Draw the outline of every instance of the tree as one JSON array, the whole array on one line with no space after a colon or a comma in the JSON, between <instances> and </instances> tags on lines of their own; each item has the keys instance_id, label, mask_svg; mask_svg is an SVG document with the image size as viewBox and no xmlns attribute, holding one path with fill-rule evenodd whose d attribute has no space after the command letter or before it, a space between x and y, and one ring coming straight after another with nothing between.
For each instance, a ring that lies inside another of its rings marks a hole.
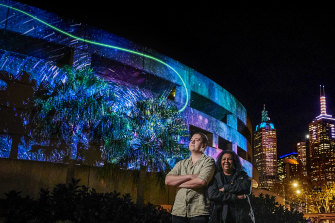
<instances>
[{"instance_id":1,"label":"tree","mask_svg":"<svg viewBox=\"0 0 335 223\"><path fill-rule=\"evenodd\" d=\"M31 108L32 104L33 93L36 86L36 82L30 78L30 74L23 72L16 76L12 74L8 73L4 71L0 71L0 80L6 83L4 90L0 90L0 135L10 136L12 141L10 151L9 158L17 159L18 155L18 148L23 136L25 141L29 140L28 136L30 131L27 125L28 119L29 109Z\"/></svg>"},{"instance_id":2,"label":"tree","mask_svg":"<svg viewBox=\"0 0 335 223\"><path fill-rule=\"evenodd\" d=\"M253 194L250 197L251 204L253 208L255 216L255 221L258 223L266 223L270 222L275 223L296 223L301 222L299 223L307 222L303 217L303 213L293 210L291 211L287 209L284 209L282 205L280 205L275 201L275 197L273 196L266 195L260 194L260 196L256 198Z\"/></svg>"},{"instance_id":3,"label":"tree","mask_svg":"<svg viewBox=\"0 0 335 223\"><path fill-rule=\"evenodd\" d=\"M329 185L323 185L321 188L315 189L311 191L307 191L305 195L307 196L308 208L311 213L330 213L335 211L335 183L333 183Z\"/></svg>"},{"instance_id":4,"label":"tree","mask_svg":"<svg viewBox=\"0 0 335 223\"><path fill-rule=\"evenodd\" d=\"M64 160L87 160L92 166L98 162L102 161L102 148L107 138L113 137L114 131L114 127L119 121L119 114L113 110L114 96L107 82L93 73L93 69L85 68L81 70L77 70L67 67L67 76L62 79L60 78L54 81L54 85L47 82L42 83L36 93L34 99L35 104L31 113L32 135L42 143L48 140L50 145L45 148L55 147L64 153Z\"/></svg>"},{"instance_id":5,"label":"tree","mask_svg":"<svg viewBox=\"0 0 335 223\"><path fill-rule=\"evenodd\" d=\"M36 200L29 197L22 197L21 192L11 191L5 194L5 199L1 199L1 219L5 222L69 222L122 222L171 223L171 214L167 211L161 208L151 204L146 205L140 209L135 206L130 195L126 194L122 195L115 191L108 193L99 193L93 188L88 188L84 186L79 186L79 180L73 180L67 184L58 184L52 190L41 188L40 195Z\"/></svg>"},{"instance_id":6,"label":"tree","mask_svg":"<svg viewBox=\"0 0 335 223\"><path fill-rule=\"evenodd\" d=\"M130 121L130 128L132 132L132 138L126 151L122 150L116 148L112 153L111 161L114 163L120 163L129 168L140 169L138 192L137 204L141 206L143 202L144 184L144 178L146 170L157 171L162 171L171 169L170 162L171 162L185 158L189 153L188 149L183 145L179 143L180 137L188 136L188 131L181 115L176 107L164 97L159 97L159 98L137 101L128 113Z\"/></svg>"},{"instance_id":7,"label":"tree","mask_svg":"<svg viewBox=\"0 0 335 223\"><path fill-rule=\"evenodd\" d=\"M158 171L163 171L171 168L169 161L184 159L189 153L188 149L183 145L179 143L180 137L184 137L188 136L187 128L181 115L175 105L174 105L161 96L159 98L137 101L130 109L128 113L128 118L130 119L129 126L132 133L131 141L129 142L129 146L126 152L122 150L113 150L113 156L109 159L113 163L122 163L133 169L138 169L142 166L148 168L145 170Z\"/></svg>"}]
</instances>

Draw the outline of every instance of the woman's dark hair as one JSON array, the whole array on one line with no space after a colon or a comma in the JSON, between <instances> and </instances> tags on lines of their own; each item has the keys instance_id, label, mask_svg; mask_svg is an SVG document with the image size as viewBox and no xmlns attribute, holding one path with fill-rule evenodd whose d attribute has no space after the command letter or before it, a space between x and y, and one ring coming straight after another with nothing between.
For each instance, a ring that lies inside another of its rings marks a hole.
<instances>
[{"instance_id":1,"label":"woman's dark hair","mask_svg":"<svg viewBox=\"0 0 335 223\"><path fill-rule=\"evenodd\" d=\"M202 143L206 145L207 147L208 145L208 138L204 133L200 132L196 132L192 134L191 139L193 136L193 135L197 134L198 136L199 134L202 140Z\"/></svg>"},{"instance_id":2,"label":"woman's dark hair","mask_svg":"<svg viewBox=\"0 0 335 223\"><path fill-rule=\"evenodd\" d=\"M216 163L217 167L217 171L222 172L223 172L222 166L221 165L221 161L224 154L231 154L233 160L234 172L238 172L244 170L244 169L237 154L235 152L227 150L224 150L218 155Z\"/></svg>"}]
</instances>

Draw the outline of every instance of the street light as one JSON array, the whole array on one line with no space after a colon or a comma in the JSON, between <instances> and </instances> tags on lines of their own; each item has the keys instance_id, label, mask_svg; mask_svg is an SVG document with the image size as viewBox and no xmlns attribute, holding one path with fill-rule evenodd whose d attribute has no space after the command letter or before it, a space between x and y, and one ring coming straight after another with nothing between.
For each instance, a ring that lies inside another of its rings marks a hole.
<instances>
[{"instance_id":1,"label":"street light","mask_svg":"<svg viewBox=\"0 0 335 223\"><path fill-rule=\"evenodd\" d=\"M286 197L286 192L288 192L290 191L289 184L292 188L293 186L293 191L292 189L293 194L297 193L297 196L301 194L303 192L299 189L299 185L300 186L298 181L296 180L292 180L294 181L288 182L286 183L287 187L286 187L284 182L282 183L282 187L284 195L284 208L286 208L286 206L287 208L286 203L288 199L288 202L292 202L294 203L292 199L294 198L289 196L290 200ZM291 209L290 205L288 205L288 210L289 209ZM300 205L302 205L301 203ZM306 199L307 201L307 198Z\"/></svg>"},{"instance_id":2,"label":"street light","mask_svg":"<svg viewBox=\"0 0 335 223\"><path fill-rule=\"evenodd\" d=\"M297 182L293 182L292 186L293 184L293 187L297 188L295 187L298 187L298 183Z\"/></svg>"},{"instance_id":3,"label":"street light","mask_svg":"<svg viewBox=\"0 0 335 223\"><path fill-rule=\"evenodd\" d=\"M305 195L305 200L306 204L305 202L306 212L305 213L309 212L308 211L308 206L307 199L307 195L303 193L304 197ZM297 189L299 190L296 190L297 195L300 195L301 194L301 190Z\"/></svg>"},{"instance_id":4,"label":"street light","mask_svg":"<svg viewBox=\"0 0 335 223\"><path fill-rule=\"evenodd\" d=\"M295 192L298 197L301 193L302 194L305 196L305 203L306 201L305 205L306 209L306 214L308 210L307 205L308 205L307 202L307 195L304 193L303 192L299 187L300 186L298 182L297 181L293 181L292 183L292 187L295 188ZM300 207L302 208L302 203L300 203Z\"/></svg>"}]
</instances>

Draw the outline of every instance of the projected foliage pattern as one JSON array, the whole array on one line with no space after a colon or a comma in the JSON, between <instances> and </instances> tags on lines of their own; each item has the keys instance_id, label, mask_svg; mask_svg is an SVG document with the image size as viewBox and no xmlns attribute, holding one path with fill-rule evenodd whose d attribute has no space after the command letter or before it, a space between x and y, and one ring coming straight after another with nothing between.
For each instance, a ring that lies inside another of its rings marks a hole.
<instances>
[{"instance_id":1,"label":"projected foliage pattern","mask_svg":"<svg viewBox=\"0 0 335 223\"><path fill-rule=\"evenodd\" d=\"M114 93L107 97L115 102L108 101L103 103L113 106L108 116L100 116L104 121L88 121L75 119L75 115L63 117L59 115L59 104L49 103L51 107L43 107L41 103L35 103L41 107L49 109L43 110L45 115L57 110L54 115L54 119L48 121L44 120L49 126L44 129L40 126L36 126L35 132L31 130L33 122L29 121L30 115L26 115L23 110L12 110L17 122L22 125L15 136L8 136L8 127L1 128L0 146L1 157L15 157L17 152L17 158L60 162L70 159L74 159L85 162L91 165L100 165L103 161L114 162L122 162L130 168L136 168L141 164L153 169L165 168L166 163L151 165L150 161L154 158L142 158L134 159L134 154L147 150L144 144L139 143L145 137L151 145L166 145L140 134L141 130L131 121L134 117L130 116L134 110L139 111L133 115L142 114L136 106L140 105L139 101L147 99L153 104L159 103L159 96L167 97L173 88L174 93L172 99L182 113L183 118L188 125L193 125L213 133L213 146L217 148L217 138L221 137L245 150L247 149L247 139L239 133L236 127L237 118L246 124L246 112L244 107L228 92L217 84L196 71L147 47L141 46L113 34L76 21L71 21L48 12L21 3L8 0L0 0L0 71L6 72L19 80L24 70L29 76L29 81L35 82L32 86L34 92L43 91L43 86L49 90L49 100L55 102L60 100L61 96L50 95L52 91L64 94L68 91L53 90L56 85L60 86L60 81L66 82L68 73L61 67L68 64L78 71L91 67L97 75L104 78ZM120 126L124 126L123 131L119 131L115 128L109 132L116 139L96 130L103 127L98 123L115 123L121 122ZM206 109L193 107L189 100L192 92L203 96L208 101L214 102L209 105L193 99L194 102L206 107ZM166 151L152 155L161 161L163 156L171 164L179 158L174 154L166 155ZM213 113L227 110L228 118L226 123L220 122ZM179 135L173 136L178 142L187 143L187 137L183 138L184 126L180 125ZM85 104L87 100L83 98L76 102L69 97L65 97L70 103L89 107L94 105ZM0 92L7 92L8 83L0 80ZM150 117L148 123L159 120L165 125L169 123L163 118ZM31 101L26 99L24 106L28 109L31 105ZM46 128L51 128L54 133L46 133ZM124 137L120 139L118 132L123 132ZM145 116L139 115L135 117L141 120ZM172 105L165 105L169 109L174 109ZM72 107L68 104L67 111ZM1 102L5 107L7 102ZM92 115L84 113L85 117ZM81 109L74 109L78 113ZM150 124L146 126L150 131ZM160 137L164 135L154 133ZM97 111L101 110L98 105ZM180 118L175 116L176 121Z\"/></svg>"},{"instance_id":2,"label":"projected foliage pattern","mask_svg":"<svg viewBox=\"0 0 335 223\"><path fill-rule=\"evenodd\" d=\"M188 150L179 145L179 137L187 135L187 129L176 107L166 100L166 94L156 100L150 92L106 81L94 74L92 70L88 68L77 70L68 67L64 69L46 69L51 65L47 63L42 66L43 61L30 58L21 60L7 52L3 52L1 63L4 70L18 70L24 67L31 67L31 62L37 62L32 67L36 68L41 65L41 69L31 75L26 72L14 74L2 71L1 106L1 112L16 117L17 123L0 122L2 134L1 141L2 146L1 157L8 157L16 148L16 154L11 155L12 158L55 161L77 160L92 165L100 165L104 162L123 163L129 168L137 168L144 164L155 170L163 170L170 167L176 160L182 159ZM54 71L41 77L39 71L43 74L43 70ZM13 126L19 133L11 134L15 131L7 126ZM11 92L15 92L16 98L11 98ZM154 132L151 131L153 126L157 127ZM14 61L21 64L14 66ZM151 115L144 116L148 111Z\"/></svg>"}]
</instances>

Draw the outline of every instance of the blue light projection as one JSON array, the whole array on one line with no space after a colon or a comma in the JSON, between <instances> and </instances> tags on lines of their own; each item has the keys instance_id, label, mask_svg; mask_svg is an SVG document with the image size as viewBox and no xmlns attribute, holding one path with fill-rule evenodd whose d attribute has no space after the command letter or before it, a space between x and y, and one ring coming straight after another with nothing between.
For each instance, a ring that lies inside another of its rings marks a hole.
<instances>
[{"instance_id":1,"label":"blue light projection","mask_svg":"<svg viewBox=\"0 0 335 223\"><path fill-rule=\"evenodd\" d=\"M247 139L237 131L237 118L246 124L246 111L242 104L231 94L211 80L194 70L174 60L145 47L143 47L108 32L84 24L74 23L51 13L33 7L9 0L0 0L0 29L5 29L7 34L14 35L17 39L30 40L38 45L37 52L32 54L29 47L22 51L17 51L15 40L12 48L1 47L0 52L0 71L5 71L18 77L23 70L29 73L31 78L35 80L38 87L45 80L52 85L59 79L66 81L66 75L54 58L61 58L67 50L72 50L72 62L66 63L72 65L76 69L80 70L85 67L92 67L97 75L109 81L114 90L115 96L125 106L131 106L137 100L145 98L154 98L163 93L167 95L171 92L171 83L174 88L176 97L174 102L178 107L187 125L193 125L214 134L213 140L219 136L247 151ZM203 111L195 109L191 106L187 106L189 99L189 94L191 90L214 102L229 112L229 119L224 123ZM26 152L20 148L18 157L25 159L49 160L37 147L24 145ZM171 164L177 160L167 156L167 161ZM53 154L55 160L61 159L62 154ZM109 60L106 64L94 63L104 59ZM120 106L113 104L113 110L117 110ZM184 145L187 140L181 138L180 142ZM47 149L48 143L39 145ZM120 71L114 65L120 63ZM6 86L0 83L0 90ZM217 147L217 142L213 142L213 146ZM126 66L132 68L122 70ZM85 141L85 135L80 140ZM5 148L10 148L10 144ZM151 77L146 79L142 77ZM34 151L33 155L30 151Z\"/></svg>"},{"instance_id":2,"label":"blue light projection","mask_svg":"<svg viewBox=\"0 0 335 223\"><path fill-rule=\"evenodd\" d=\"M12 142L12 140L10 136L6 135L0 135L0 157L3 158L8 158L9 156L11 146Z\"/></svg>"},{"instance_id":3,"label":"blue light projection","mask_svg":"<svg viewBox=\"0 0 335 223\"><path fill-rule=\"evenodd\" d=\"M274 124L272 123L262 122L258 125L256 125L256 130L257 132L258 128L266 128L267 126L271 128L269 129L275 129Z\"/></svg>"},{"instance_id":4,"label":"blue light projection","mask_svg":"<svg viewBox=\"0 0 335 223\"><path fill-rule=\"evenodd\" d=\"M0 80L0 90L4 90L7 86L7 85L4 81Z\"/></svg>"},{"instance_id":5,"label":"blue light projection","mask_svg":"<svg viewBox=\"0 0 335 223\"><path fill-rule=\"evenodd\" d=\"M291 155L297 155L297 152L293 152L291 153L290 153L280 156L280 159Z\"/></svg>"},{"instance_id":6,"label":"blue light projection","mask_svg":"<svg viewBox=\"0 0 335 223\"><path fill-rule=\"evenodd\" d=\"M31 78L37 81L37 85L40 85L42 81L47 81L51 84L53 84L55 79L56 80L59 78L63 79L66 77L66 73L61 68L57 67L55 62L49 61L44 60L33 57L28 57L25 55L20 54L6 51L0 49L0 70L5 71L16 76L20 75L24 70L31 75Z\"/></svg>"},{"instance_id":7,"label":"blue light projection","mask_svg":"<svg viewBox=\"0 0 335 223\"><path fill-rule=\"evenodd\" d=\"M80 111L81 107L88 107L83 104L90 100L93 92L97 93L101 92L101 96L105 97L112 92L111 98L114 100L107 100L106 105L113 111L121 110L129 116L133 116L131 108L139 101L150 98L156 98L155 94L149 90L141 89L135 86L121 85L115 82L104 82L108 83L110 91L106 91L106 88L102 89L96 85L85 84L79 94L73 91L66 91L66 94L60 94L55 100L50 102L53 107L60 103L77 104L72 102L77 101L78 109L69 107L71 113L75 113L74 118L76 119L77 111ZM8 74L13 74L13 79L19 79L22 75L22 71L30 72L30 80L36 83L35 89L46 85L55 86L55 84L62 82L64 85L69 79L69 73L65 70L57 67L54 62L47 61L2 50L0 50L0 64L1 72L8 72ZM43 141L32 138L26 142L22 136L18 143L18 153L17 158L21 159L58 162L62 162L64 157L69 155L66 152L56 149L62 146L59 142L53 143L48 140ZM90 109L78 113L78 121L74 122L76 127L72 134L68 134L69 138L63 138L71 148L71 153L70 158L78 160L84 160L82 156L76 151L79 147L85 150L89 147L89 143L88 136L84 129L87 127L85 122L79 121L87 113L91 113ZM8 158L11 150L12 144L11 134L5 135L0 137L0 157ZM159 153L164 156L170 167L178 160L175 153L172 157L167 154ZM69 118L70 114L53 116L52 120L59 118L61 123L64 116ZM128 164L128 170L139 167L134 163ZM23 127L30 123L23 119ZM132 140L128 146L132 146L137 143ZM110 124L107 120L103 125L107 126ZM88 78L88 82L92 82L94 78ZM91 117L88 122L95 123ZM41 106L50 106L43 102ZM154 136L156 132L150 133L148 134ZM66 132L67 125L63 128ZM103 163L99 163L98 165L103 165ZM172 120L165 119L169 122ZM78 95L81 99L77 99ZM44 119L48 119L45 115ZM151 124L154 128L154 123Z\"/></svg>"},{"instance_id":8,"label":"blue light projection","mask_svg":"<svg viewBox=\"0 0 335 223\"><path fill-rule=\"evenodd\" d=\"M164 65L174 72L180 79L185 90L186 94L186 100L183 107L180 110L181 113L186 108L189 99L187 87L184 80L183 79L179 73L171 66L167 63L157 58L147 54L128 49L108 44L98 42L79 37L58 28L44 21L29 13L9 5L1 4L0 2L0 7L3 7L11 9L23 14L31 18L52 29L69 37L82 42L91 44L108 48L122 51L136 55L150 59ZM25 33L26 35L28 31L29 32L33 30L29 30Z\"/></svg>"}]
</instances>

